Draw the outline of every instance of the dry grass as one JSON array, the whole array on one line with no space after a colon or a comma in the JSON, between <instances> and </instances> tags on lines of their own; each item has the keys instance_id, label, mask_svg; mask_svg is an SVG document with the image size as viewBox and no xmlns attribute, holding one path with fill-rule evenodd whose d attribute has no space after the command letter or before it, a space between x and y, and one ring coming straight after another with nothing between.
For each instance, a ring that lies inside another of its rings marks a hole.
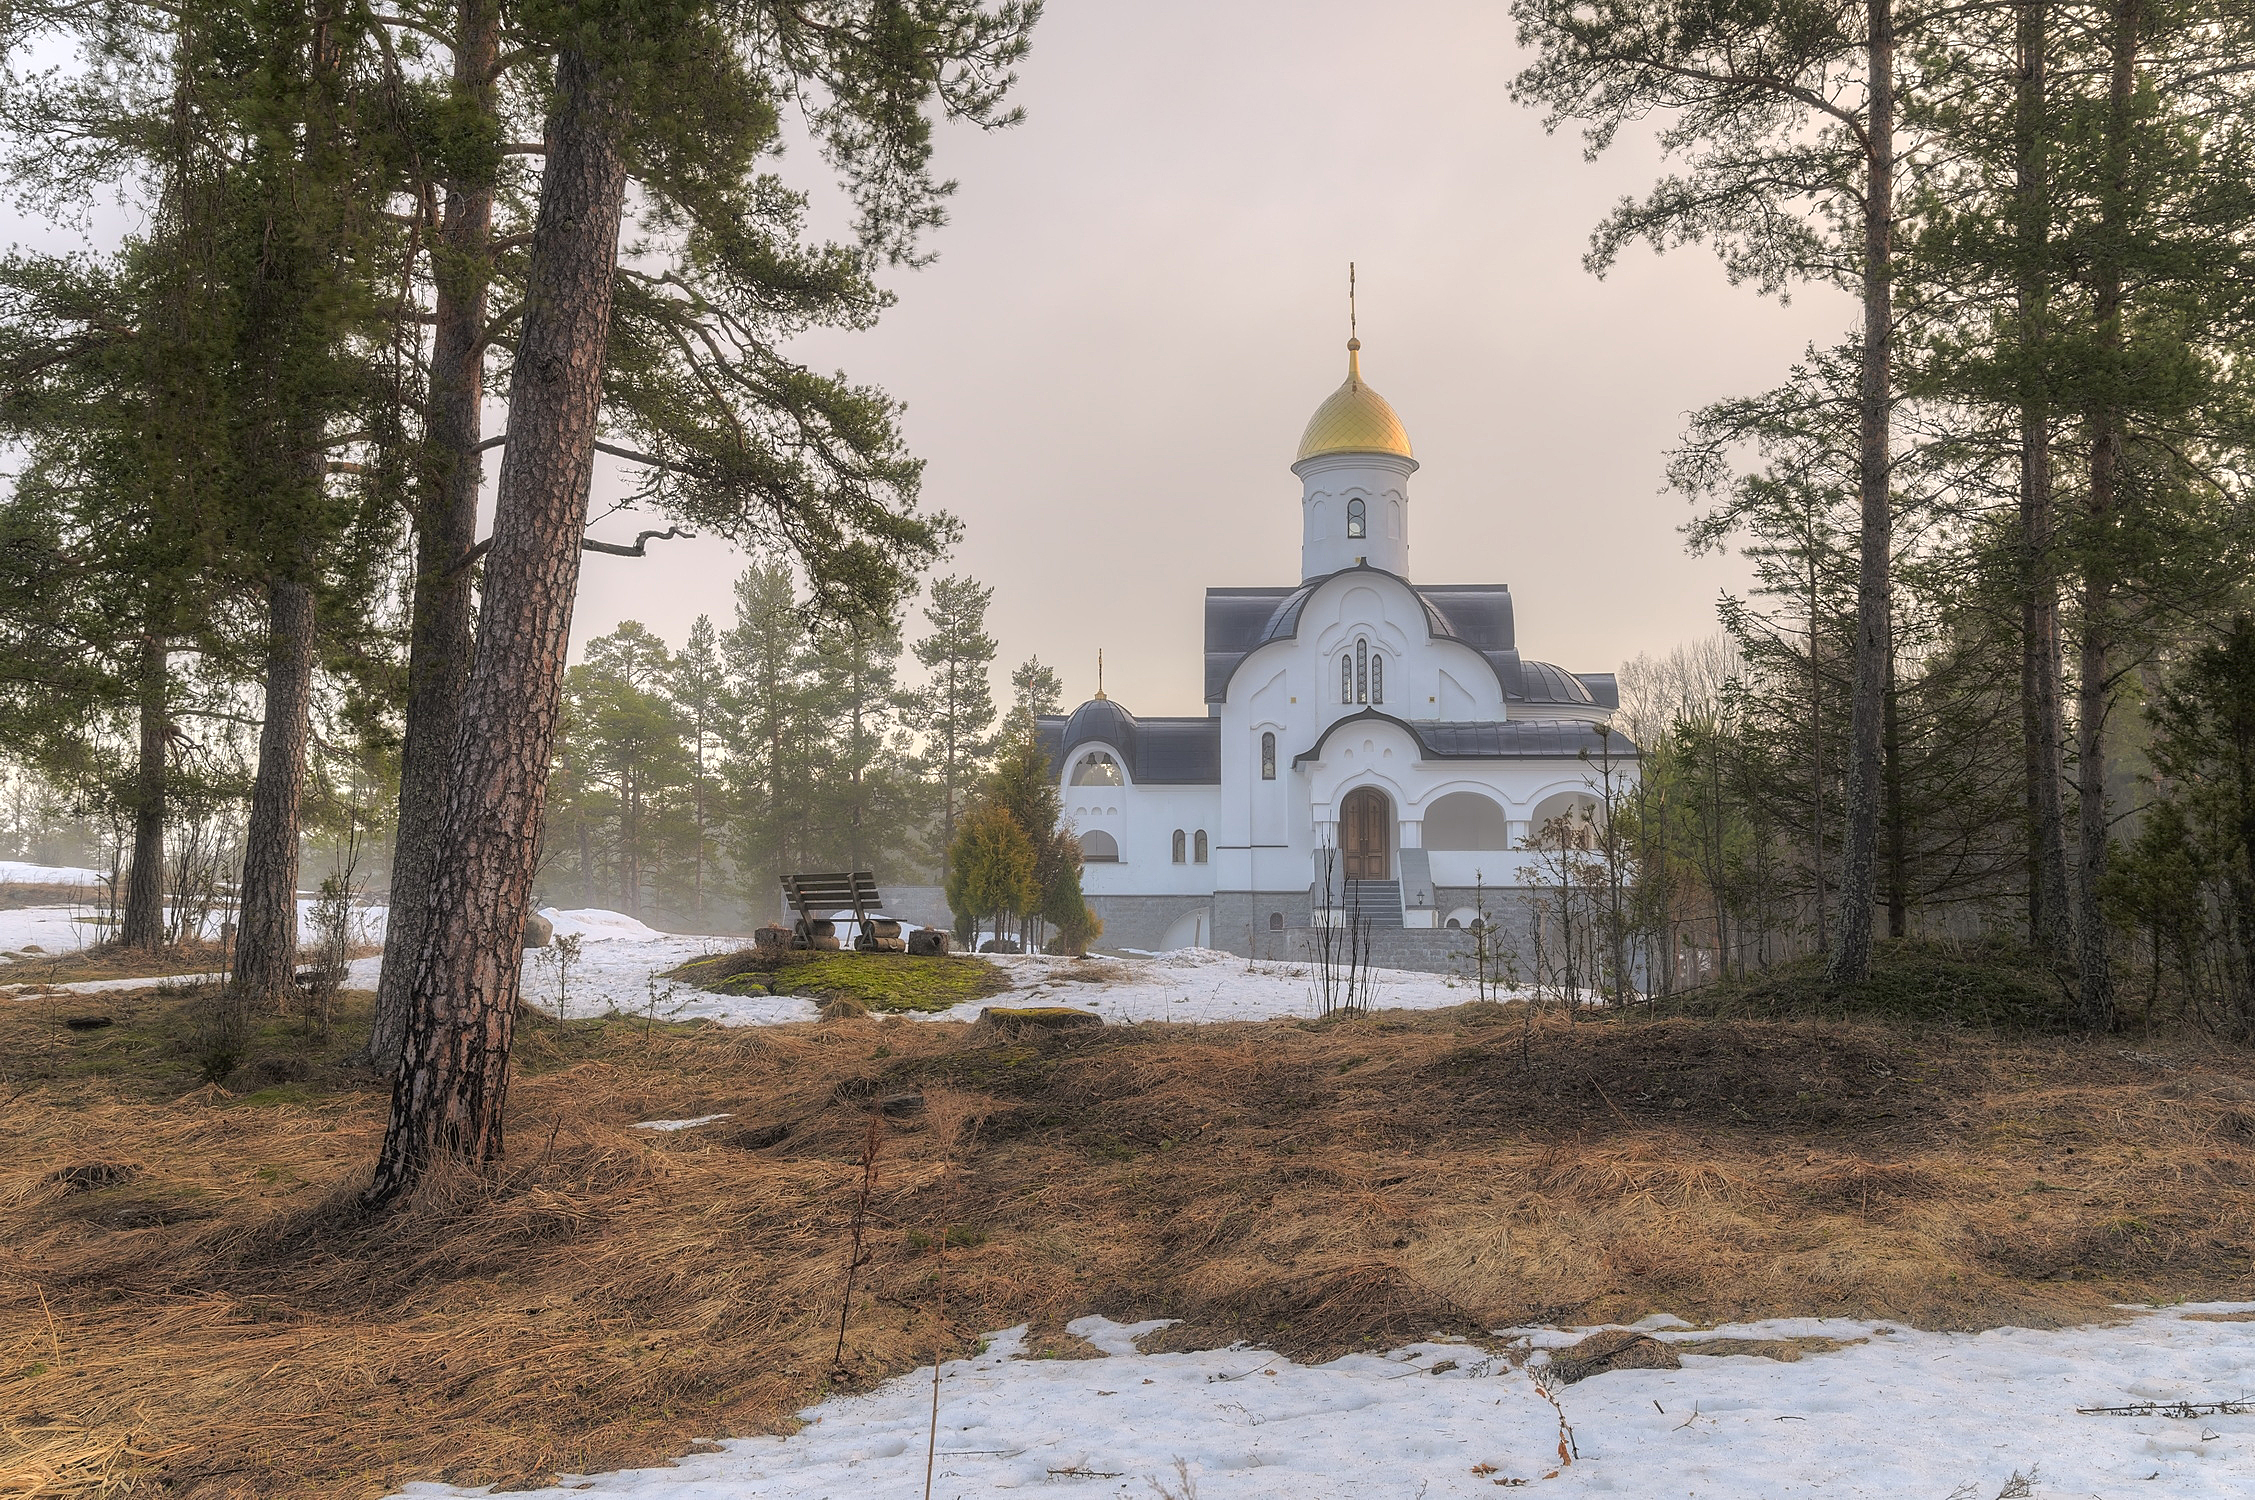
<instances>
[{"instance_id":1,"label":"dry grass","mask_svg":"<svg viewBox=\"0 0 2255 1500\"><path fill-rule=\"evenodd\" d=\"M443 1173L402 1210L371 1219L354 1204L381 1129L384 1091L335 1067L357 1039L344 1030L295 1083L247 1095L196 1087L165 1044L177 1000L116 998L117 1027L75 1034L51 1000L0 1008L11 1132L0 1197L0 1494L102 1494L133 1484L178 1495L375 1495L411 1478L504 1484L659 1460L700 1437L782 1429L810 1398L868 1384L994 1328L1032 1320L1039 1350L1080 1354L1062 1325L1085 1313L1187 1320L1146 1348L1254 1337L1297 1356L1526 1322L1843 1313L1955 1328L2103 1317L2113 1301L2244 1295L2255 1219L2255 1147L2228 1122L2255 1110L2246 1054L2125 1055L2112 1042L2008 1041L1833 1023L1690 1021L1543 1026L1528 1051L1495 1006L1316 1025L1140 1026L992 1041L959 1024L849 1019L759 1030L599 1024L525 1032L504 1168ZM925 1109L883 1116L869 1242L841 1368L830 1363L868 1102L913 1092ZM729 1120L672 1135L632 1130L634 1120L729 1112Z\"/></svg>"},{"instance_id":2,"label":"dry grass","mask_svg":"<svg viewBox=\"0 0 2255 1500\"><path fill-rule=\"evenodd\" d=\"M20 909L30 907L69 907L91 912L107 900L103 887L71 883L37 882L0 882L0 909Z\"/></svg>"},{"instance_id":3,"label":"dry grass","mask_svg":"<svg viewBox=\"0 0 2255 1500\"><path fill-rule=\"evenodd\" d=\"M184 977L217 974L227 969L230 949L216 941L189 939L151 950L105 943L66 953L31 956L0 966L0 983L13 982L42 986L110 979ZM347 951L350 958L369 957L381 952L381 945L355 944ZM309 949L301 954L300 964L313 964L318 957Z\"/></svg>"}]
</instances>

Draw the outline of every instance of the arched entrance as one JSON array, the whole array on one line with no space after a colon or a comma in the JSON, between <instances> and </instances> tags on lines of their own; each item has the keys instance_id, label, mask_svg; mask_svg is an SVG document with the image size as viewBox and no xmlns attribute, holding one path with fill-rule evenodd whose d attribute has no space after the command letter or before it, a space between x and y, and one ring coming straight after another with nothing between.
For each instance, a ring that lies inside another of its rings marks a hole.
<instances>
[{"instance_id":1,"label":"arched entrance","mask_svg":"<svg viewBox=\"0 0 2255 1500\"><path fill-rule=\"evenodd\" d=\"M1390 799L1376 787L1364 786L1351 791L1341 803L1340 836L1344 878L1351 880L1383 880L1389 878L1389 824L1392 817Z\"/></svg>"}]
</instances>

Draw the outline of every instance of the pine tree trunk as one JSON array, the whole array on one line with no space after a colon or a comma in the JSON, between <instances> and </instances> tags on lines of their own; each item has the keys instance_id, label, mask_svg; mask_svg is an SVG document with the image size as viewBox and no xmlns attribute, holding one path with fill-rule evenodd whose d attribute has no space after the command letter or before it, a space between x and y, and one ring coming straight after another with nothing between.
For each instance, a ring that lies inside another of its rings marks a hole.
<instances>
[{"instance_id":1,"label":"pine tree trunk","mask_svg":"<svg viewBox=\"0 0 2255 1500\"><path fill-rule=\"evenodd\" d=\"M2093 309L2100 354L2098 374L2103 395L2092 415L2079 661L2077 770L2079 857L2075 886L2079 1009L2085 1026L2107 1026L2113 1014L2113 988L2103 903L2110 831L2106 791L2108 760L2107 721L2111 704L2114 591L2113 539L2125 451L2125 415L2115 390L2123 372L2124 327L2122 248L2130 209L2131 131L2140 0L2117 0L2113 8L2109 105L2105 128L2105 175L2101 190L2101 227L2092 269Z\"/></svg>"},{"instance_id":2,"label":"pine tree trunk","mask_svg":"<svg viewBox=\"0 0 2255 1500\"><path fill-rule=\"evenodd\" d=\"M1907 879L1907 816L1903 793L1904 769L1902 762L1899 695L1896 664L1891 653L1886 668L1884 698L1883 757L1887 930L1891 940L1907 937L1908 884Z\"/></svg>"},{"instance_id":3,"label":"pine tree trunk","mask_svg":"<svg viewBox=\"0 0 2255 1500\"><path fill-rule=\"evenodd\" d=\"M565 51L557 60L557 90L510 400L511 439L503 461L481 623L440 830L389 1125L366 1200L380 1206L412 1186L436 1152L483 1163L500 1157L523 928L537 862L546 785L561 712L563 678L584 530L626 178L615 95L580 54Z\"/></svg>"},{"instance_id":4,"label":"pine tree trunk","mask_svg":"<svg viewBox=\"0 0 2255 1500\"><path fill-rule=\"evenodd\" d=\"M2051 415L2040 355L2047 343L2049 312L2049 192L2045 98L2048 64L2048 2L2022 4L2017 27L2018 72L2015 129L2019 342L2025 373L2020 415L2021 691L2030 946L2059 960L2071 950L2063 781L2060 638L2057 588L2051 571L2052 520Z\"/></svg>"},{"instance_id":5,"label":"pine tree trunk","mask_svg":"<svg viewBox=\"0 0 2255 1500\"><path fill-rule=\"evenodd\" d=\"M247 824L237 932L232 967L237 1004L245 1008L285 1007L294 985L297 956L297 894L300 821L315 653L315 605L312 587L298 579L277 578L269 584L269 630L265 677L265 702L258 763Z\"/></svg>"},{"instance_id":6,"label":"pine tree trunk","mask_svg":"<svg viewBox=\"0 0 2255 1500\"><path fill-rule=\"evenodd\" d=\"M1881 747L1886 669L1892 654L1890 454L1891 377L1891 215L1893 192L1893 18L1891 0L1875 0L1870 8L1867 59L1869 102L1866 124L1866 178L1862 301L1864 314L1859 391L1860 569L1846 787L1839 932L1829 966L1834 983L1858 983L1869 974L1881 796Z\"/></svg>"},{"instance_id":7,"label":"pine tree trunk","mask_svg":"<svg viewBox=\"0 0 2255 1500\"><path fill-rule=\"evenodd\" d=\"M412 610L408 697L386 937L367 1061L382 1073L395 1068L406 1029L408 994L422 930L432 862L474 643L473 573L460 562L474 544L483 469L479 454L494 188L485 181L450 185L433 258L436 288L423 501L417 520L416 578ZM455 94L490 112L499 15L489 0L461 0L456 17Z\"/></svg>"},{"instance_id":8,"label":"pine tree trunk","mask_svg":"<svg viewBox=\"0 0 2255 1500\"><path fill-rule=\"evenodd\" d=\"M138 700L139 736L134 805L134 846L118 940L122 947L154 951L162 948L165 936L163 880L167 779L167 716L168 648L161 636L144 636Z\"/></svg>"}]
</instances>

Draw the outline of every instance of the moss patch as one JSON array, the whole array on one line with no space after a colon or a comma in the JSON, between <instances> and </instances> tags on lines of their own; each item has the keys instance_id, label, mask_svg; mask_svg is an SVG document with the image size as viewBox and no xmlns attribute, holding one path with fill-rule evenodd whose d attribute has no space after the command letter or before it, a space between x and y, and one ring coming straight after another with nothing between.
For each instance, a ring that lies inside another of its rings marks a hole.
<instances>
[{"instance_id":1,"label":"moss patch","mask_svg":"<svg viewBox=\"0 0 2255 1500\"><path fill-rule=\"evenodd\" d=\"M767 954L754 949L694 960L669 972L664 977L718 993L792 995L821 1000L850 999L878 1012L936 1012L1009 989L1009 977L997 966L972 956L939 957L816 951Z\"/></svg>"}]
</instances>

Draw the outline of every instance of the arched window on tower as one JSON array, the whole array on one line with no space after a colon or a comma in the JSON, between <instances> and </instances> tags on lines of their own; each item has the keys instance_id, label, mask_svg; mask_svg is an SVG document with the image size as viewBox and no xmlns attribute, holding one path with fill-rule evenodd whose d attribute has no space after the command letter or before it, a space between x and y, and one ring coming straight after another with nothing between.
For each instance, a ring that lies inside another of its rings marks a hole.
<instances>
[{"instance_id":1,"label":"arched window on tower","mask_svg":"<svg viewBox=\"0 0 2255 1500\"><path fill-rule=\"evenodd\" d=\"M1382 705L1384 701L1383 692L1383 665L1384 659L1382 653L1373 653L1370 662L1370 702L1375 705Z\"/></svg>"},{"instance_id":2,"label":"arched window on tower","mask_svg":"<svg viewBox=\"0 0 2255 1500\"><path fill-rule=\"evenodd\" d=\"M1184 830L1177 829L1172 832L1171 847L1171 854L1172 862L1179 864L1184 863L1186 858L1186 838Z\"/></svg>"},{"instance_id":3,"label":"arched window on tower","mask_svg":"<svg viewBox=\"0 0 2255 1500\"><path fill-rule=\"evenodd\" d=\"M1264 732L1261 738L1261 748L1260 771L1261 779L1273 781L1276 777L1276 739L1273 732Z\"/></svg>"},{"instance_id":4,"label":"arched window on tower","mask_svg":"<svg viewBox=\"0 0 2255 1500\"><path fill-rule=\"evenodd\" d=\"M1122 778L1118 764L1111 755L1101 751L1091 751L1076 763L1071 779L1071 785L1122 785Z\"/></svg>"},{"instance_id":5,"label":"arched window on tower","mask_svg":"<svg viewBox=\"0 0 2255 1500\"><path fill-rule=\"evenodd\" d=\"M1367 526L1365 502L1358 497L1348 501L1347 512L1347 537L1352 538L1364 538L1367 533Z\"/></svg>"},{"instance_id":6,"label":"arched window on tower","mask_svg":"<svg viewBox=\"0 0 2255 1500\"><path fill-rule=\"evenodd\" d=\"M1193 845L1195 863L1204 864L1209 862L1209 842L1207 832L1203 829L1195 831Z\"/></svg>"},{"instance_id":7,"label":"arched window on tower","mask_svg":"<svg viewBox=\"0 0 2255 1500\"><path fill-rule=\"evenodd\" d=\"M1358 639L1355 648L1356 700L1359 704L1369 702L1369 655L1367 639Z\"/></svg>"},{"instance_id":8,"label":"arched window on tower","mask_svg":"<svg viewBox=\"0 0 2255 1500\"><path fill-rule=\"evenodd\" d=\"M1342 653L1341 666L1341 700L1343 704L1352 704L1354 700L1354 671L1352 653Z\"/></svg>"}]
</instances>

